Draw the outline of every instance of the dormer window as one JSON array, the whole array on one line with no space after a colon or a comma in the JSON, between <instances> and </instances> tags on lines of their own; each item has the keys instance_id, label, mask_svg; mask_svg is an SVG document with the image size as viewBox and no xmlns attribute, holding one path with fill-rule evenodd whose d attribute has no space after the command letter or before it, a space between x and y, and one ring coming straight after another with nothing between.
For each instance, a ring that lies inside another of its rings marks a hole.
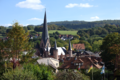
<instances>
[{"instance_id":1,"label":"dormer window","mask_svg":"<svg viewBox=\"0 0 120 80\"><path fill-rule=\"evenodd\" d=\"M79 63L76 63L77 66Z\"/></svg>"},{"instance_id":2,"label":"dormer window","mask_svg":"<svg viewBox=\"0 0 120 80\"><path fill-rule=\"evenodd\" d=\"M77 57L75 57L75 60L77 60Z\"/></svg>"}]
</instances>

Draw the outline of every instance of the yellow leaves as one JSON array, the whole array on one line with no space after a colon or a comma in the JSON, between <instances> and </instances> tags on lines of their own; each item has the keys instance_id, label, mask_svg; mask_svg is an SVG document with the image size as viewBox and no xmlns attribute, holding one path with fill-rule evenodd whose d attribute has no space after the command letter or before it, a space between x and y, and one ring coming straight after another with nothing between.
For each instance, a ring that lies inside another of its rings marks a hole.
<instances>
[{"instance_id":1,"label":"yellow leaves","mask_svg":"<svg viewBox=\"0 0 120 80\"><path fill-rule=\"evenodd\" d=\"M12 28L8 34L7 35L9 38L9 42L8 40L9 44L7 45L13 45L8 48L10 48L13 53L14 51L14 54L21 54L17 51L21 51L26 49L27 45L30 45L28 43L29 37L28 39L29 32L25 33L25 31L22 26L17 23L19 22L17 22L13 24L14 28L13 26Z\"/></svg>"},{"instance_id":2,"label":"yellow leaves","mask_svg":"<svg viewBox=\"0 0 120 80\"><path fill-rule=\"evenodd\" d=\"M71 41L72 44L76 44L80 42L79 41L78 39L75 39Z\"/></svg>"},{"instance_id":3,"label":"yellow leaves","mask_svg":"<svg viewBox=\"0 0 120 80\"><path fill-rule=\"evenodd\" d=\"M78 34L77 36L80 38L80 36Z\"/></svg>"},{"instance_id":4,"label":"yellow leaves","mask_svg":"<svg viewBox=\"0 0 120 80\"><path fill-rule=\"evenodd\" d=\"M111 54L120 54L120 44L114 44L113 46L109 47L110 53Z\"/></svg>"},{"instance_id":5,"label":"yellow leaves","mask_svg":"<svg viewBox=\"0 0 120 80\"><path fill-rule=\"evenodd\" d=\"M115 32L115 35L118 35L118 32Z\"/></svg>"}]
</instances>

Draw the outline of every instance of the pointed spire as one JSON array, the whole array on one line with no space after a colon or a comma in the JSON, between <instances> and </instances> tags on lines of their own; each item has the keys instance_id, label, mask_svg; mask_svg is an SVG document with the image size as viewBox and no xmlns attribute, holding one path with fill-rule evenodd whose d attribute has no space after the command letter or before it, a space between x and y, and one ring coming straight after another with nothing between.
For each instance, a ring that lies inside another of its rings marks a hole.
<instances>
[{"instance_id":1,"label":"pointed spire","mask_svg":"<svg viewBox=\"0 0 120 80\"><path fill-rule=\"evenodd\" d=\"M69 39L69 46L68 50L72 50L71 47L71 43Z\"/></svg>"},{"instance_id":2,"label":"pointed spire","mask_svg":"<svg viewBox=\"0 0 120 80\"><path fill-rule=\"evenodd\" d=\"M47 23L46 14L46 10L45 12L44 19L43 28L42 37L44 44L45 46L48 38L49 38L48 31Z\"/></svg>"},{"instance_id":3,"label":"pointed spire","mask_svg":"<svg viewBox=\"0 0 120 80\"><path fill-rule=\"evenodd\" d=\"M56 39L55 42L54 49L57 49Z\"/></svg>"}]
</instances>

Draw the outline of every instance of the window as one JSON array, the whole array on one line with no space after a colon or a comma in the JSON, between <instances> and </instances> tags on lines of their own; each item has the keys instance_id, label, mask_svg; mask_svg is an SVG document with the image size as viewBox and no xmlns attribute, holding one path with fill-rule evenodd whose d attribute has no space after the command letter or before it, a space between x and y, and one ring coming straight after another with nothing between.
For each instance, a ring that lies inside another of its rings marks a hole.
<instances>
[{"instance_id":1,"label":"window","mask_svg":"<svg viewBox=\"0 0 120 80\"><path fill-rule=\"evenodd\" d=\"M80 64L83 65L83 62Z\"/></svg>"},{"instance_id":2,"label":"window","mask_svg":"<svg viewBox=\"0 0 120 80\"><path fill-rule=\"evenodd\" d=\"M58 66L58 63L56 63L56 66Z\"/></svg>"},{"instance_id":3,"label":"window","mask_svg":"<svg viewBox=\"0 0 120 80\"><path fill-rule=\"evenodd\" d=\"M78 63L75 64L78 65Z\"/></svg>"}]
</instances>

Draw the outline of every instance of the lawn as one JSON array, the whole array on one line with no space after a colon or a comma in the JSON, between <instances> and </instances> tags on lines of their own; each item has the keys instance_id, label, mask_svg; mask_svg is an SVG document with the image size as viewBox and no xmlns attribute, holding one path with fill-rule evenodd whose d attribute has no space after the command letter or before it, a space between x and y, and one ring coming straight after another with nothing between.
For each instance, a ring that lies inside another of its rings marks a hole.
<instances>
[{"instance_id":1,"label":"lawn","mask_svg":"<svg viewBox=\"0 0 120 80\"><path fill-rule=\"evenodd\" d=\"M49 33L52 33L57 31L61 34L67 34L76 35L77 33L77 31L70 31L58 30L49 30Z\"/></svg>"},{"instance_id":2,"label":"lawn","mask_svg":"<svg viewBox=\"0 0 120 80\"><path fill-rule=\"evenodd\" d=\"M77 33L77 31L73 31L69 30L70 31L60 30L50 30L47 32L52 33L57 31L61 34L67 34L76 35ZM35 31L33 30L27 30L31 32L31 31ZM43 32L39 32L37 33L41 33Z\"/></svg>"}]
</instances>

